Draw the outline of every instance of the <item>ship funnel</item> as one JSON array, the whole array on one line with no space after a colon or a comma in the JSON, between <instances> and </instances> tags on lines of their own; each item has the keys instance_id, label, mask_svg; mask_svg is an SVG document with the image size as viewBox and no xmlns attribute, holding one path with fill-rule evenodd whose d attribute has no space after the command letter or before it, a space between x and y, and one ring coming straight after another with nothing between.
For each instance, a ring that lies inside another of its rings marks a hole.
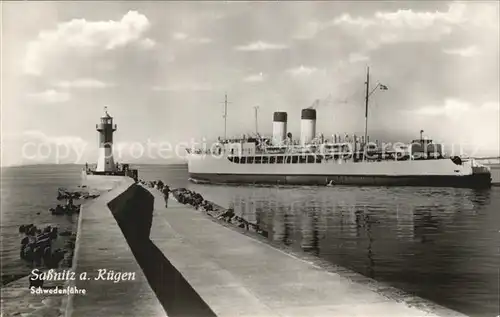
<instances>
[{"instance_id":1,"label":"ship funnel","mask_svg":"<svg viewBox=\"0 0 500 317\"><path fill-rule=\"evenodd\" d=\"M274 112L273 119L273 144L275 145L282 144L286 137L287 129L287 113L285 112Z\"/></svg>"},{"instance_id":2,"label":"ship funnel","mask_svg":"<svg viewBox=\"0 0 500 317\"><path fill-rule=\"evenodd\" d=\"M316 109L312 109L308 108L310 109L303 109L301 115L301 132L300 141L303 146L306 143L311 142L314 138L316 134Z\"/></svg>"}]
</instances>

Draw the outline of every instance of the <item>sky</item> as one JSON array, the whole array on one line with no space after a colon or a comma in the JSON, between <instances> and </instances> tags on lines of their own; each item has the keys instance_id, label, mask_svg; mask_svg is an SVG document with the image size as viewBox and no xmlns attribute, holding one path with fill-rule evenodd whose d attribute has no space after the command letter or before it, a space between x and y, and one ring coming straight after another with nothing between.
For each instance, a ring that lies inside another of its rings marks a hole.
<instances>
[{"instance_id":1,"label":"sky","mask_svg":"<svg viewBox=\"0 0 500 317\"><path fill-rule=\"evenodd\" d=\"M406 142L419 137L419 131L436 142L460 144L477 155L499 156L499 2L396 1L392 2L363 1L297 2L105 2L51 2L3 1L1 5L2 49L1 107L2 166L42 163L96 163L98 145L95 127L106 106L118 127L115 133L115 159L122 162L162 163L176 158L175 149L194 141L213 140L224 134L224 94L228 95L227 136L255 133L256 127L255 106L257 110L258 129L261 134L271 134L273 111L288 112L288 130L295 136L300 135L300 112L319 98L317 131L329 136L334 133L363 135L364 131L364 85L368 65L372 87L378 83L388 86L388 90L376 90L370 98L368 126L371 139Z\"/></svg>"}]
</instances>

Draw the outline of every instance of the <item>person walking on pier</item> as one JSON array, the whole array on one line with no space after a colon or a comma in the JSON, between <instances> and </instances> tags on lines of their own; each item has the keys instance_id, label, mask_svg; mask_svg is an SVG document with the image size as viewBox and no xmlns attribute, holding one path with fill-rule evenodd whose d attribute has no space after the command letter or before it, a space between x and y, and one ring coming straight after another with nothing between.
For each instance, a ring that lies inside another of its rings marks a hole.
<instances>
[{"instance_id":1,"label":"person walking on pier","mask_svg":"<svg viewBox=\"0 0 500 317\"><path fill-rule=\"evenodd\" d=\"M163 196L164 194L165 203L165 207L168 208L168 202L170 190L168 185L164 185L163 189L162 190Z\"/></svg>"},{"instance_id":2,"label":"person walking on pier","mask_svg":"<svg viewBox=\"0 0 500 317\"><path fill-rule=\"evenodd\" d=\"M162 193L163 191L163 190L166 185L160 180L157 182L157 189L161 191Z\"/></svg>"}]
</instances>

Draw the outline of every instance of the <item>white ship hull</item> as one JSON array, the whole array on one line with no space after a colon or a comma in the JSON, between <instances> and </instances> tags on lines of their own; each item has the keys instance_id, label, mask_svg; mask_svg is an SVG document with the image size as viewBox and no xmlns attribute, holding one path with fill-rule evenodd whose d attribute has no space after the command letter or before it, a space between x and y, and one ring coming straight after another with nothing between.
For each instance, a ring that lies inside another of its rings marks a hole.
<instances>
[{"instance_id":1,"label":"white ship hull","mask_svg":"<svg viewBox=\"0 0 500 317\"><path fill-rule=\"evenodd\" d=\"M388 186L392 185L405 186L486 187L491 186L491 174L488 168L478 164L472 160L466 160L459 166L450 159L392 161L370 162L341 162L331 161L323 163L297 164L284 163L264 164L240 164L231 162L225 157L218 158L210 155L188 154L188 169L191 180L200 182L223 183L256 183L306 185L371 185Z\"/></svg>"}]
</instances>

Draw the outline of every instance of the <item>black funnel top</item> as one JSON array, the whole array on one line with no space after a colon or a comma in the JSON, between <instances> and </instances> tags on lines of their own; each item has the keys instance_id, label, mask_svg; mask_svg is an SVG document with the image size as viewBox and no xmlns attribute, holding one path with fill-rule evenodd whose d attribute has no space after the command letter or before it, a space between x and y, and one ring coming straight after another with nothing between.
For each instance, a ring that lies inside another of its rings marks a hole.
<instances>
[{"instance_id":1,"label":"black funnel top","mask_svg":"<svg viewBox=\"0 0 500 317\"><path fill-rule=\"evenodd\" d=\"M273 121L274 122L287 122L287 113L285 112L274 112Z\"/></svg>"},{"instance_id":2,"label":"black funnel top","mask_svg":"<svg viewBox=\"0 0 500 317\"><path fill-rule=\"evenodd\" d=\"M314 120L316 120L316 110L314 109L303 109L301 115L301 119Z\"/></svg>"}]
</instances>

